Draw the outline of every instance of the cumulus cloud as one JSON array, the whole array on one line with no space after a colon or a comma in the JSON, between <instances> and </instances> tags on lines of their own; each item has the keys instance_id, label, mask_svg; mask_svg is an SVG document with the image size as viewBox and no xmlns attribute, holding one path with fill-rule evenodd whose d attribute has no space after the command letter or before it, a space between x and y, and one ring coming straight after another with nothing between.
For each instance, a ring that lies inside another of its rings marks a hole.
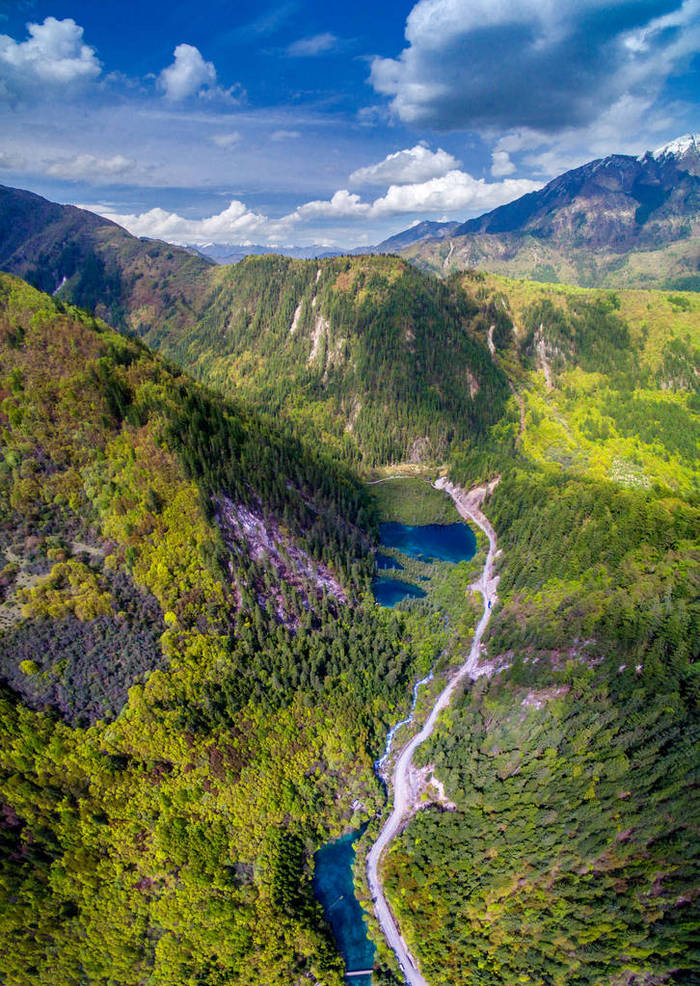
<instances>
[{"instance_id":1,"label":"cumulus cloud","mask_svg":"<svg viewBox=\"0 0 700 986\"><path fill-rule=\"evenodd\" d=\"M166 98L173 101L180 101L196 94L206 86L210 86L216 84L216 71L212 62L205 61L198 49L194 46L184 43L177 46L174 51L174 63L162 70L158 78L158 83Z\"/></svg>"},{"instance_id":2,"label":"cumulus cloud","mask_svg":"<svg viewBox=\"0 0 700 986\"><path fill-rule=\"evenodd\" d=\"M88 153L83 153L75 156L60 158L48 163L44 174L63 179L74 180L86 180L92 182L110 181L123 176L133 170L136 163L131 159L119 154L104 159Z\"/></svg>"},{"instance_id":3,"label":"cumulus cloud","mask_svg":"<svg viewBox=\"0 0 700 986\"><path fill-rule=\"evenodd\" d=\"M227 208L218 214L201 219L188 219L173 212L168 212L160 208L155 208L140 214L121 214L103 211L102 215L124 227L134 235L160 239L179 244L201 244L209 242L239 242L252 234L265 229L269 222L266 217L250 210L240 201L232 200Z\"/></svg>"},{"instance_id":4,"label":"cumulus cloud","mask_svg":"<svg viewBox=\"0 0 700 986\"><path fill-rule=\"evenodd\" d=\"M174 50L174 62L162 70L157 79L157 84L167 100L173 102L180 102L196 95L205 100L219 100L236 103L244 94L239 85L226 89L217 85L217 74L213 62L205 61L198 48L189 44L181 43Z\"/></svg>"},{"instance_id":5,"label":"cumulus cloud","mask_svg":"<svg viewBox=\"0 0 700 986\"><path fill-rule=\"evenodd\" d=\"M439 148L434 153L423 141L413 147L390 154L381 162L358 169L349 176L351 184L385 185L395 183L419 182L444 175L448 172L459 167L460 163L449 153Z\"/></svg>"},{"instance_id":6,"label":"cumulus cloud","mask_svg":"<svg viewBox=\"0 0 700 986\"><path fill-rule=\"evenodd\" d=\"M345 190L338 190L329 201L313 201L301 206L284 219L288 222L313 219L363 218L378 219L389 216L411 213L453 213L457 211L487 211L541 187L541 183L523 179L507 179L501 182L487 182L483 179L477 179L465 172L455 169L440 177L423 182L390 186L384 195L371 202L363 202L360 196Z\"/></svg>"},{"instance_id":7,"label":"cumulus cloud","mask_svg":"<svg viewBox=\"0 0 700 986\"><path fill-rule=\"evenodd\" d=\"M579 0L575 4L554 0L518 0L512 3L495 3L491 0L419 0L409 15L405 32L407 47L395 58L374 58L370 77L375 90L390 98L392 111L405 123L426 125L442 130L471 128L491 131L519 126L551 134L590 122L627 93L644 94L650 104L667 78L697 51L700 31L699 0L632 0L612 6L599 0Z\"/></svg>"},{"instance_id":8,"label":"cumulus cloud","mask_svg":"<svg viewBox=\"0 0 700 986\"><path fill-rule=\"evenodd\" d=\"M390 186L384 195L372 201L363 201L360 195L345 189L337 190L329 200L310 200L280 218L272 218L249 209L240 201L232 200L227 208L220 213L200 219L189 219L157 207L141 214L120 214L105 209L101 214L123 226L135 235L163 239L169 242L199 244L211 242L226 243L254 242L272 244L291 242L297 229L339 223L345 227L344 237L351 236L356 240L367 231L367 223L412 213L437 215L487 211L540 187L539 183L522 179L506 179L500 182L488 182L456 169L440 177L421 182ZM318 228L313 234L313 242L322 242L322 234ZM353 230L353 221L361 221L363 225L359 233Z\"/></svg>"},{"instance_id":9,"label":"cumulus cloud","mask_svg":"<svg viewBox=\"0 0 700 986\"><path fill-rule=\"evenodd\" d=\"M53 17L46 17L42 24L29 23L27 27L29 38L19 43L7 35L0 35L0 96L15 98L30 95L54 95L57 87L60 91L96 79L102 70L94 49L83 43L83 28L70 18L59 20Z\"/></svg>"},{"instance_id":10,"label":"cumulus cloud","mask_svg":"<svg viewBox=\"0 0 700 986\"><path fill-rule=\"evenodd\" d=\"M503 150L493 150L492 157L491 174L495 177L500 177L511 174L515 171L515 166L511 160L507 151Z\"/></svg>"},{"instance_id":11,"label":"cumulus cloud","mask_svg":"<svg viewBox=\"0 0 700 986\"><path fill-rule=\"evenodd\" d=\"M313 57L326 53L335 49L338 43L338 38L335 34L328 32L323 32L310 37L300 39L290 44L286 50L287 54L292 57Z\"/></svg>"},{"instance_id":12,"label":"cumulus cloud","mask_svg":"<svg viewBox=\"0 0 700 986\"><path fill-rule=\"evenodd\" d=\"M359 195L351 193L347 190L337 190L330 200L314 200L306 203L284 218L283 222L290 223L297 222L301 220L310 220L321 218L334 218L332 219L366 216L370 213L371 207L369 203L363 203Z\"/></svg>"},{"instance_id":13,"label":"cumulus cloud","mask_svg":"<svg viewBox=\"0 0 700 986\"><path fill-rule=\"evenodd\" d=\"M541 187L541 183L523 179L507 179L503 181L490 183L459 170L454 170L441 177L420 183L390 186L385 195L372 204L372 214L376 216L416 212L427 213L465 211L487 211Z\"/></svg>"}]
</instances>

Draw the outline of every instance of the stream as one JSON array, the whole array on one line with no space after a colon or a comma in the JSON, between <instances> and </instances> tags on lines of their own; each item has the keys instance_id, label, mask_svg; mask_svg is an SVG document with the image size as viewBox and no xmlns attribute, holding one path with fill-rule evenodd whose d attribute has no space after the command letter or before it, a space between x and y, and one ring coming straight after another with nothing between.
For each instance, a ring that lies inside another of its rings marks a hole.
<instances>
[{"instance_id":1,"label":"stream","mask_svg":"<svg viewBox=\"0 0 700 986\"><path fill-rule=\"evenodd\" d=\"M354 893L353 867L355 858L355 843L365 831L366 825L324 846L316 853L313 884L314 893L322 906L348 971L371 968L374 960L375 946L367 937L366 917ZM473 531L466 523L412 526L394 523L380 525L381 546L397 549L402 554L428 562L435 559L452 563L472 559L476 550L476 539ZM413 722L420 688L433 680L433 670L413 684L411 709L407 717L397 722L388 730L384 752L374 763L375 772L389 792L389 785L384 769L393 752L394 739L399 730ZM376 578L373 588L379 605L393 606L408 596L426 595L411 584L382 577ZM377 554L378 571L390 569L400 570L403 566L391 557ZM371 986L371 975L354 977L348 981L358 986Z\"/></svg>"}]
</instances>

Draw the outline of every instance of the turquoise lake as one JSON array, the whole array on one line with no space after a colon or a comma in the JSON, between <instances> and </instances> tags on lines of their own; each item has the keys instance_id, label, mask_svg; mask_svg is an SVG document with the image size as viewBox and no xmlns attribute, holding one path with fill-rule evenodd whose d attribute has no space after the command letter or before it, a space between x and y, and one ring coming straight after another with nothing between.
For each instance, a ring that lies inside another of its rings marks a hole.
<instances>
[{"instance_id":1,"label":"turquoise lake","mask_svg":"<svg viewBox=\"0 0 700 986\"><path fill-rule=\"evenodd\" d=\"M313 889L331 926L337 945L349 971L372 968L376 947L368 939L364 913L355 896L352 873L355 856L354 844L365 829L360 829L321 848L315 855ZM426 562L437 560L453 563L471 559L476 552L476 539L473 531L465 524L408 526L398 523L380 524L380 538L382 546L394 548L408 556ZM404 599L425 597L426 592L418 586L379 574L373 581L372 587L375 598L380 605L391 607ZM400 570L403 566L390 556L378 553L376 557L377 571ZM371 986L371 975L348 979L354 986Z\"/></svg>"},{"instance_id":2,"label":"turquoise lake","mask_svg":"<svg viewBox=\"0 0 700 986\"><path fill-rule=\"evenodd\" d=\"M396 579L381 576L374 579L372 583L372 591L377 602L381 605L387 607L392 607L401 601L410 598L421 598L426 596L426 592L415 585Z\"/></svg>"},{"instance_id":3,"label":"turquoise lake","mask_svg":"<svg viewBox=\"0 0 700 986\"><path fill-rule=\"evenodd\" d=\"M337 945L349 971L372 968L376 946L367 938L367 929L362 908L355 897L352 872L355 855L354 844L365 829L360 829L322 847L315 855L313 889L331 926ZM371 986L371 975L354 977L350 981L355 986Z\"/></svg>"},{"instance_id":4,"label":"turquoise lake","mask_svg":"<svg viewBox=\"0 0 700 986\"><path fill-rule=\"evenodd\" d=\"M430 563L436 560L452 563L469 560L476 554L476 536L468 525L460 522L446 525L433 524L412 526L394 522L380 524L380 542L382 546L393 548L412 558ZM393 607L402 601L411 598L421 598L426 595L425 591L414 585L395 578L379 575L373 580L372 589L376 602L385 607ZM389 556L377 552L376 565L378 571L403 568L401 564ZM426 581L426 577L422 575L421 580Z\"/></svg>"},{"instance_id":5,"label":"turquoise lake","mask_svg":"<svg viewBox=\"0 0 700 986\"><path fill-rule=\"evenodd\" d=\"M435 524L415 526L410 526L395 522L388 522L380 524L380 543L384 546L394 548L411 557L424 561L437 560L454 563L471 559L476 554L476 536L468 525L460 522L446 525Z\"/></svg>"}]
</instances>

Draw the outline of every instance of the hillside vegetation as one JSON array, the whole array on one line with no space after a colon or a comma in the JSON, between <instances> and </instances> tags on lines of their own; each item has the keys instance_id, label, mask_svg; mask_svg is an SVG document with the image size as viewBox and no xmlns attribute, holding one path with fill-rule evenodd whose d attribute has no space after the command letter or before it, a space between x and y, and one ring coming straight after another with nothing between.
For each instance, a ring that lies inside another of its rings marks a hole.
<instances>
[{"instance_id":1,"label":"hillside vegetation","mask_svg":"<svg viewBox=\"0 0 700 986\"><path fill-rule=\"evenodd\" d=\"M167 329L181 329L196 317L207 297L215 265L198 254L160 241L138 239L114 223L83 209L56 204L30 192L0 186L0 269L17 275L39 289L94 313L119 330L130 329L135 323Z\"/></svg>"},{"instance_id":2,"label":"hillside vegetation","mask_svg":"<svg viewBox=\"0 0 700 986\"><path fill-rule=\"evenodd\" d=\"M696 291L700 288L700 276L697 271L700 249L697 235L670 243L644 249L632 249L622 254L603 247L593 252L589 247L562 246L544 241L537 235L507 233L493 234L484 232L426 241L401 249L401 255L422 270L442 277L469 269L477 269L508 277L592 287L623 289L630 288L683 290Z\"/></svg>"},{"instance_id":3,"label":"hillside vegetation","mask_svg":"<svg viewBox=\"0 0 700 986\"><path fill-rule=\"evenodd\" d=\"M496 357L509 371L515 390L510 415L492 430L490 448L464 450L453 461L452 476L464 485L498 474L501 480L485 507L502 547L500 602L491 624L487 658L503 671L467 690L449 711L422 757L434 765L455 810L420 812L387 860L387 883L403 931L429 982L590 986L597 984L695 983L699 966L697 940L699 887L697 775L700 628L700 514L697 508L698 306L694 295L601 294L480 278L481 291L513 316L517 333L501 335Z\"/></svg>"},{"instance_id":4,"label":"hillside vegetation","mask_svg":"<svg viewBox=\"0 0 700 986\"><path fill-rule=\"evenodd\" d=\"M505 377L493 364L484 345L472 337L470 324L478 313L478 305L456 285L449 285L421 274L396 257L365 257L310 261L270 256L248 258L236 266L218 270L217 286L199 323L178 337L138 325L138 332L189 371L224 394L243 396L294 422L300 434L319 437L345 459L370 465L407 459L436 461L443 458L453 443L471 436L476 442L501 414L507 392Z\"/></svg>"},{"instance_id":5,"label":"hillside vegetation","mask_svg":"<svg viewBox=\"0 0 700 986\"><path fill-rule=\"evenodd\" d=\"M253 257L232 268L212 268L179 249L141 242L108 223L24 204L25 226L3 230L14 259L58 295L54 298L0 274L0 979L7 984L341 986L342 964L310 887L313 853L324 840L370 818L384 802L372 766L389 724L407 713L412 682L437 668L418 708L423 713L444 672L469 650L478 603L471 589L481 560L448 567L389 554L427 595L398 611L377 608L369 595L377 511L407 523L455 516L419 476L438 462L464 487L499 478L483 508L498 533L500 585L486 646L494 674L457 696L422 755L445 787L444 803L420 810L386 858L386 886L403 933L429 982L471 986L690 986L697 981L698 865L699 524L697 471L700 304L691 292L602 291L512 280L473 272L440 281L391 256L305 261ZM67 303L73 297L110 316L124 335ZM57 234L66 245L88 243L68 275ZM411 477L365 488L358 473L378 475ZM143 341L200 378L198 384L148 350Z\"/></svg>"},{"instance_id":6,"label":"hillside vegetation","mask_svg":"<svg viewBox=\"0 0 700 986\"><path fill-rule=\"evenodd\" d=\"M2 594L0 732L0 975L4 983L232 983L287 984L304 976L340 986L342 966L310 888L309 859L320 843L378 805L381 793L371 767L387 723L408 705L409 681L433 654L416 657L402 616L367 605L369 500L351 474L244 407L222 401L168 368L141 344L5 275L0 278L0 552Z\"/></svg>"},{"instance_id":7,"label":"hillside vegetation","mask_svg":"<svg viewBox=\"0 0 700 986\"><path fill-rule=\"evenodd\" d=\"M493 429L488 446L480 449L477 458L455 456L469 469L497 473L499 455L510 458L514 451L541 465L556 465L569 472L612 481L626 488L650 489L657 486L685 494L698 492L697 449L700 438L700 298L696 293L628 291L606 292L514 281L483 274L467 276L467 285L498 318L513 330L494 334L497 361L510 378L513 394L507 416ZM484 338L489 326L481 321L481 331Z\"/></svg>"},{"instance_id":8,"label":"hillside vegetation","mask_svg":"<svg viewBox=\"0 0 700 986\"><path fill-rule=\"evenodd\" d=\"M478 437L500 417L507 392L506 381L469 329L479 307L457 286L420 273L397 257L362 257L303 262L279 256L251 257L234 266L219 268L186 250L156 241L140 240L119 227L84 210L56 205L28 192L0 187L0 267L63 299L94 312L119 329L135 335L228 398L244 398L292 422L300 436L322 441L340 457L366 466L403 460L440 461L456 441Z\"/></svg>"}]
</instances>

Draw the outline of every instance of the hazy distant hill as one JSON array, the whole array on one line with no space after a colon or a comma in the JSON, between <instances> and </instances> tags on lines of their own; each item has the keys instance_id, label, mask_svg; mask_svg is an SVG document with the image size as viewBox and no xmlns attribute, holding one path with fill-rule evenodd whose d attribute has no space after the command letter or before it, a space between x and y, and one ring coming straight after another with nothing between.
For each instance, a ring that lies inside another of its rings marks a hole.
<instances>
[{"instance_id":1,"label":"hazy distant hill","mask_svg":"<svg viewBox=\"0 0 700 986\"><path fill-rule=\"evenodd\" d=\"M257 244L215 244L193 245L189 248L221 264L237 263L247 256L255 256L273 254L301 259L312 259L373 254L378 253L395 253L417 242L428 239L440 239L453 234L460 224L456 222L441 222L423 221L374 245L349 248L342 247L334 248L318 244L307 246L290 246L274 247Z\"/></svg>"},{"instance_id":2,"label":"hazy distant hill","mask_svg":"<svg viewBox=\"0 0 700 986\"><path fill-rule=\"evenodd\" d=\"M449 238L426 240L406 249L406 255L424 267L441 273L473 267L514 276L581 284L585 286L648 286L663 285L694 288L700 284L700 151L697 137L691 135L638 158L615 154L563 174L539 190L459 226Z\"/></svg>"}]
</instances>

